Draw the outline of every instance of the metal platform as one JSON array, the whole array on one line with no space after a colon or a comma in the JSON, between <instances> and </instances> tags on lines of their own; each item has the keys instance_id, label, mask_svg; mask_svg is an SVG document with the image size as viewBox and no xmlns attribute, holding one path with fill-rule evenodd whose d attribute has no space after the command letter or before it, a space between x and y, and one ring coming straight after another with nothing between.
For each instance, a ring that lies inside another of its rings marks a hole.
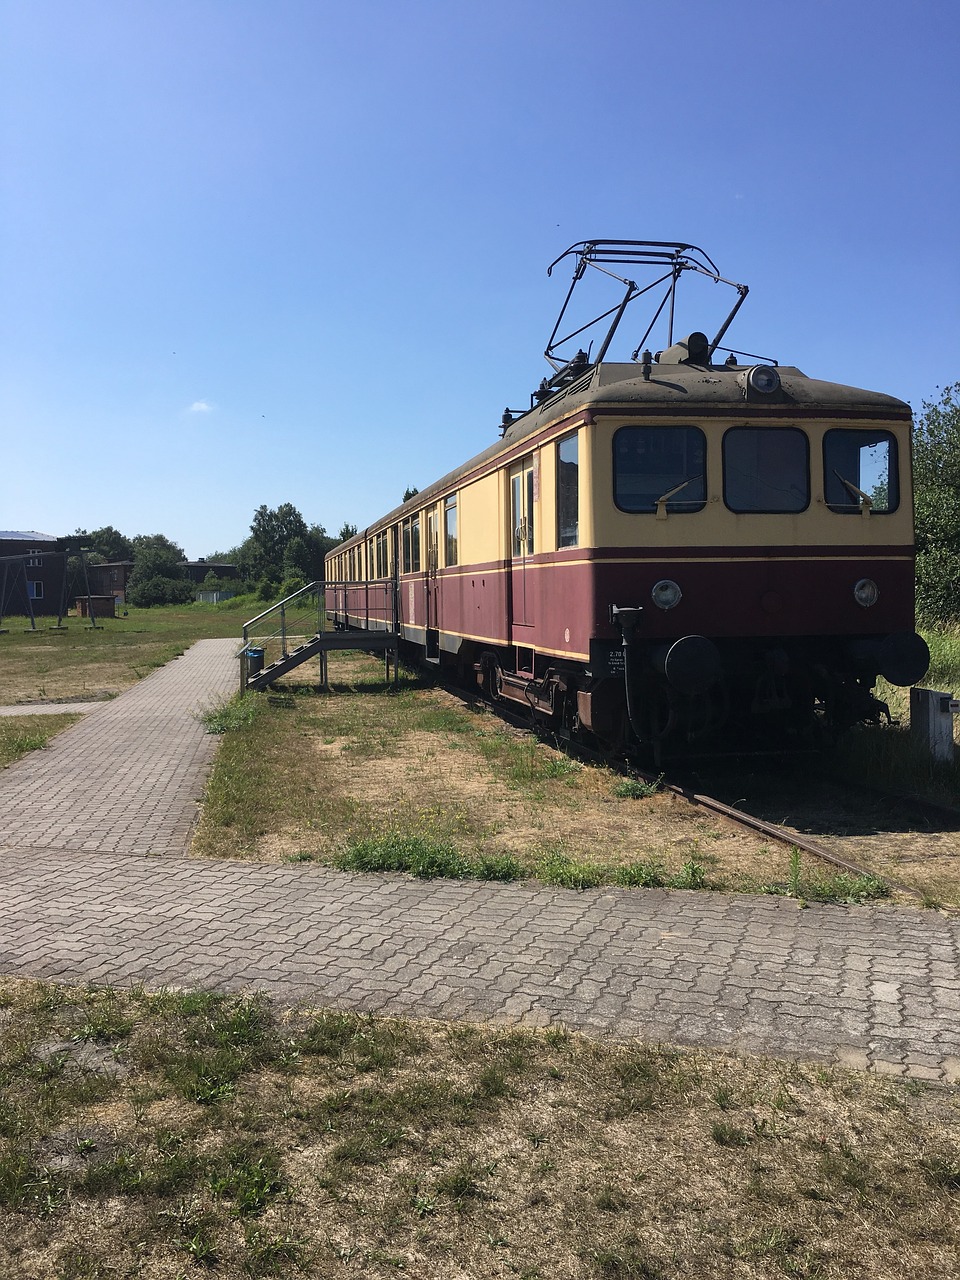
<instances>
[{"instance_id":1,"label":"metal platform","mask_svg":"<svg viewBox=\"0 0 960 1280\"><path fill-rule=\"evenodd\" d=\"M310 658L320 657L320 688L328 688L327 654L332 651L357 650L384 654L385 681L397 687L400 632L396 606L396 585L391 579L379 583L345 583L327 584L317 581L279 602L243 625L243 646L240 651L240 692L263 690ZM357 614L346 612L347 592L351 587L364 587L366 626L356 626ZM278 649L280 654L264 664L268 649ZM328 608L327 595L332 595L332 607ZM271 625L278 618L279 625Z\"/></svg>"}]
</instances>

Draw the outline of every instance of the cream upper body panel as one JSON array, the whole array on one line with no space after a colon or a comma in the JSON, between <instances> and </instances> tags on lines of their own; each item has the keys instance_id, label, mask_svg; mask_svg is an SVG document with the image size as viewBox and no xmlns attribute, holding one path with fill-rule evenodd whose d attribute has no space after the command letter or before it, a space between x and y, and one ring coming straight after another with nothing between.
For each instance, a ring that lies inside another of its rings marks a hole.
<instances>
[{"instance_id":1,"label":"cream upper body panel","mask_svg":"<svg viewBox=\"0 0 960 1280\"><path fill-rule=\"evenodd\" d=\"M913 543L912 491L910 481L910 427L881 420L874 423L803 419L792 423L787 418L771 425L771 429L790 427L803 432L809 443L809 501L804 510L793 512L733 511L724 498L723 438L728 429L756 425L739 419L699 421L694 413L688 421L626 415L599 418L590 429L593 478L589 493L591 545L625 547L636 543L645 547L719 546L842 546L859 547L902 545L910 549ZM701 510L671 511L660 519L654 512L631 512L618 509L614 499L614 435L622 426L698 426L706 438L706 498ZM825 498L824 435L839 428L867 433L888 432L896 439L900 496L895 510L864 513L832 511Z\"/></svg>"},{"instance_id":2,"label":"cream upper body panel","mask_svg":"<svg viewBox=\"0 0 960 1280\"><path fill-rule=\"evenodd\" d=\"M461 564L483 563L502 558L510 538L507 471L528 453L535 458L537 551L556 549L556 441L575 430L580 436L580 546L627 546L639 540L650 546L706 545L724 541L732 545L867 545L912 544L912 496L910 488L910 406L884 394L808 378L794 367L778 368L779 390L774 401L752 401L743 388L747 369L722 366L654 365L646 378L636 363L602 363L514 420L497 442L370 526L366 537L438 502L448 493L459 493ZM612 496L612 436L619 425L697 425L707 437L707 498L702 511L671 512L666 519L618 510ZM731 511L723 501L722 439L729 427L762 425L798 427L810 440L810 501L806 510L792 514ZM901 497L896 511L866 517L832 512L824 501L822 446L826 430L844 426L891 431L897 438Z\"/></svg>"}]
</instances>

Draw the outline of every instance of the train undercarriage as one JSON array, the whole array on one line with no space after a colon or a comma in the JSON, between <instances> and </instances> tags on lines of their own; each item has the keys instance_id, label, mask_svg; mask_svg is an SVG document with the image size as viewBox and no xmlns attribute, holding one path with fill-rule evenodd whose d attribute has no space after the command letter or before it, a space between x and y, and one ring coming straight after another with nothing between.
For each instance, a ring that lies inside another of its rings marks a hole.
<instances>
[{"instance_id":1,"label":"train undercarriage","mask_svg":"<svg viewBox=\"0 0 960 1280\"><path fill-rule=\"evenodd\" d=\"M731 638L714 642L703 637L685 637L668 645L632 639L627 618L625 644L596 644L588 666L543 659L534 672L518 672L510 666L509 651L488 649L472 655L472 674L489 700L524 708L535 722L563 737L583 741L614 757L635 756L658 765L670 759L762 752L775 753L824 749L856 724L890 722L889 707L874 694L877 676L888 673L894 684L908 684L921 677L927 660L925 642L913 633L851 642L849 638L807 637L784 639Z\"/></svg>"}]
</instances>

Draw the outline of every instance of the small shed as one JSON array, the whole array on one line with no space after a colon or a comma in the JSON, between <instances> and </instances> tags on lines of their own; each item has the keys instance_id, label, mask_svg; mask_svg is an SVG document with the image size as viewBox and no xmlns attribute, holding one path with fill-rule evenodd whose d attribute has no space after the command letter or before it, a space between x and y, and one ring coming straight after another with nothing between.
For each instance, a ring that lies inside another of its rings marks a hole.
<instances>
[{"instance_id":1,"label":"small shed","mask_svg":"<svg viewBox=\"0 0 960 1280\"><path fill-rule=\"evenodd\" d=\"M82 596L77 598L77 616L81 618L88 617L99 618L116 617L116 598L112 595L100 595Z\"/></svg>"}]
</instances>

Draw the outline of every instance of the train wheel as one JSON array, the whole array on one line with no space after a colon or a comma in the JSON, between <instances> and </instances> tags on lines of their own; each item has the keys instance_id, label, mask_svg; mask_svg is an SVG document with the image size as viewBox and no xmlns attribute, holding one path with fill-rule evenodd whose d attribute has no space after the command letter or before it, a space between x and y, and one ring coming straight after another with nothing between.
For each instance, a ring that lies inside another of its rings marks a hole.
<instances>
[{"instance_id":1,"label":"train wheel","mask_svg":"<svg viewBox=\"0 0 960 1280\"><path fill-rule=\"evenodd\" d=\"M501 701L503 684L502 671L497 654L487 650L481 657L482 679L482 687L485 695L493 704Z\"/></svg>"}]
</instances>

